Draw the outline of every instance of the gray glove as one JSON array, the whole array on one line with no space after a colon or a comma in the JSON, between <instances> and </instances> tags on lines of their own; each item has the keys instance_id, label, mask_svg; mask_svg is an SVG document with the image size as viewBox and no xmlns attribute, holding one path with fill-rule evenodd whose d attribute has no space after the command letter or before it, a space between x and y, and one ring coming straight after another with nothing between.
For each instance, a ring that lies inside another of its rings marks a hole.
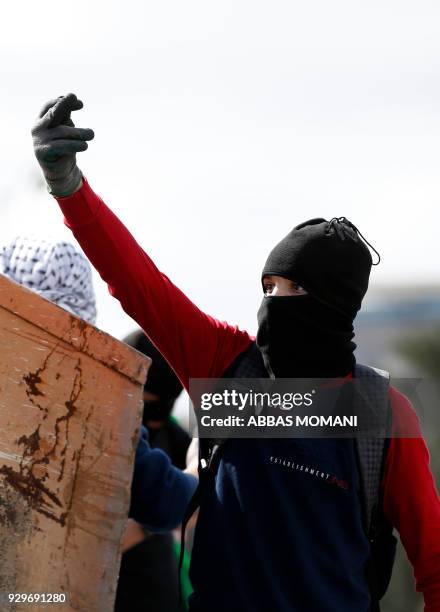
<instances>
[{"instance_id":1,"label":"gray glove","mask_svg":"<svg viewBox=\"0 0 440 612\"><path fill-rule=\"evenodd\" d=\"M76 128L70 117L71 112L82 108L84 104L71 93L49 101L42 109L32 131L35 155L42 169L50 193L55 196L63 197L74 193L82 184L82 175L76 163L76 153L88 149L87 141L93 139L95 133L90 129Z\"/></svg>"}]
</instances>

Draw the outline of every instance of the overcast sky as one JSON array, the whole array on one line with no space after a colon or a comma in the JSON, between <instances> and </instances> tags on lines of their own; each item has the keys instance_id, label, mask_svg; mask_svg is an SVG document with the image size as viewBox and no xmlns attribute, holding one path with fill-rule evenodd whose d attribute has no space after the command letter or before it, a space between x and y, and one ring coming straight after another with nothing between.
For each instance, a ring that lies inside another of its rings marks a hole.
<instances>
[{"instance_id":1,"label":"overcast sky","mask_svg":"<svg viewBox=\"0 0 440 612\"><path fill-rule=\"evenodd\" d=\"M440 8L437 1L265 1L88 1L6 3L0 22L1 74L0 237L3 241L19 233L68 235L55 201L42 188L29 134L34 117L46 99L72 91L84 100L85 109L76 114L77 125L94 128L96 136L88 151L79 156L79 164L92 186L125 222L162 270L205 311L254 331L256 325L255 314L261 299L259 273L270 248L296 224L310 217L348 216L383 256L382 264L373 270L371 285L439 283L440 44L439 29ZM119 337L131 330L132 324L96 276L100 327Z\"/></svg>"}]
</instances>

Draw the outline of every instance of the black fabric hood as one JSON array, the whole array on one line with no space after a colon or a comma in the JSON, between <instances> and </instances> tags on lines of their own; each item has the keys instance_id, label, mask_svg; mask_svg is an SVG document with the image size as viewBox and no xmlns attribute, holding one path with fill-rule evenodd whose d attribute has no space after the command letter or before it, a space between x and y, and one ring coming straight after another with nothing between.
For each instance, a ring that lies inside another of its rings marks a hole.
<instances>
[{"instance_id":1,"label":"black fabric hood","mask_svg":"<svg viewBox=\"0 0 440 612\"><path fill-rule=\"evenodd\" d=\"M267 275L277 275L296 281L317 299L347 316L353 320L361 306L362 300L367 290L372 262L371 254L355 226L343 216L327 221L322 218L311 219L295 227L273 248L263 268L262 278Z\"/></svg>"}]
</instances>

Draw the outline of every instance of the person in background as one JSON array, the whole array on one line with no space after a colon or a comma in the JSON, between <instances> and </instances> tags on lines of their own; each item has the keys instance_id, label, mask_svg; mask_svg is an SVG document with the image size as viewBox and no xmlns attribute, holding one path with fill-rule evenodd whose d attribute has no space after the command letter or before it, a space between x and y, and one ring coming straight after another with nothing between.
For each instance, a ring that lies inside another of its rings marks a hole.
<instances>
[{"instance_id":1,"label":"person in background","mask_svg":"<svg viewBox=\"0 0 440 612\"><path fill-rule=\"evenodd\" d=\"M90 265L84 255L70 242L18 236L0 249L0 272L16 282L30 289L73 314L93 325L96 320L96 306ZM175 528L181 523L187 504L197 485L197 464L188 467L185 473L173 466L168 456L159 449L152 449L149 444L147 430L142 426L139 441L137 446L131 492L131 503L129 516L147 526L150 531L169 531Z\"/></svg>"},{"instance_id":2,"label":"person in background","mask_svg":"<svg viewBox=\"0 0 440 612\"><path fill-rule=\"evenodd\" d=\"M97 311L90 264L83 254L72 244L66 241L28 236L18 236L0 249L0 272L15 282L36 292L43 297L93 325L96 321Z\"/></svg>"},{"instance_id":3,"label":"person in background","mask_svg":"<svg viewBox=\"0 0 440 612\"><path fill-rule=\"evenodd\" d=\"M177 612L179 605L177 574L178 566L173 534L152 534L147 532L137 523L133 521L128 524L125 541L127 547L122 558L114 612L139 611ZM170 417L174 404L182 389L182 385L162 356L143 332L139 330L125 337L123 341L152 359L144 389L143 425L148 429L151 448L160 448L168 454L174 466L185 469L187 452L192 438Z\"/></svg>"},{"instance_id":4,"label":"person in background","mask_svg":"<svg viewBox=\"0 0 440 612\"><path fill-rule=\"evenodd\" d=\"M183 388L182 384L166 361L142 330L138 330L125 337L123 341L145 355L149 356L152 360L144 390L143 425L149 430L150 446L163 449L169 456L173 464L180 469L185 469L187 452L192 439L188 434L176 421L171 415L175 403Z\"/></svg>"}]
</instances>

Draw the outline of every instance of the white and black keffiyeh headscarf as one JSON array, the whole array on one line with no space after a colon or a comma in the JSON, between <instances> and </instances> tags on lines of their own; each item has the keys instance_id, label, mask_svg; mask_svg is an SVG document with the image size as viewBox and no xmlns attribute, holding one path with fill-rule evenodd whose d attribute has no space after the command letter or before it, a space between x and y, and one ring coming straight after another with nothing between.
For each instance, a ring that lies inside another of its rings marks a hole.
<instances>
[{"instance_id":1,"label":"white and black keffiyeh headscarf","mask_svg":"<svg viewBox=\"0 0 440 612\"><path fill-rule=\"evenodd\" d=\"M0 272L20 284L35 291L42 296L92 324L96 322L96 307L90 266L85 256L70 243L63 241L53 241L27 237L17 237L0 249Z\"/></svg>"}]
</instances>

